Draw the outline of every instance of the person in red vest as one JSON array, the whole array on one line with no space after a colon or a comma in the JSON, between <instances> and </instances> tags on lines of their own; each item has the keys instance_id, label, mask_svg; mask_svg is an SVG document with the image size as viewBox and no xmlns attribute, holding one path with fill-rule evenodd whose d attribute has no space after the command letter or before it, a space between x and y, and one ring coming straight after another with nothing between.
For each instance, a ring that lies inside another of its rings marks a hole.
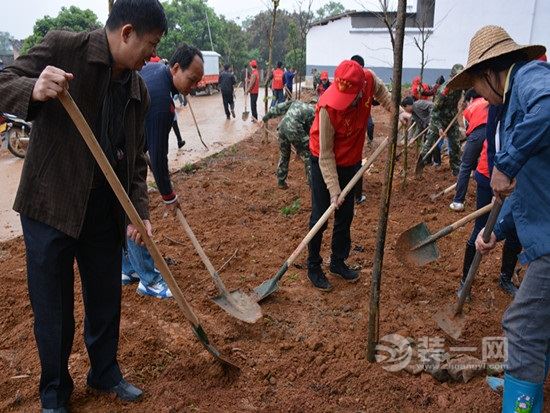
<instances>
[{"instance_id":1,"label":"person in red vest","mask_svg":"<svg viewBox=\"0 0 550 413\"><path fill-rule=\"evenodd\" d=\"M318 85L316 90L318 97L321 97L322 95L328 88L331 84L328 73L327 71L322 71L320 75L320 82Z\"/></svg>"},{"instance_id":2,"label":"person in red vest","mask_svg":"<svg viewBox=\"0 0 550 413\"><path fill-rule=\"evenodd\" d=\"M332 239L332 252L330 266L330 271L349 282L356 282L359 277L358 272L348 267L345 261L349 255L351 244L350 229L353 217L354 205L354 195L351 191L342 202L337 201L341 191L360 168L366 129L373 99L376 98L388 111L392 112L391 97L383 82L370 70L366 71L355 61L345 60L336 68L333 84L324 93L319 100L313 125L310 131L312 210L309 224L312 228L331 204L337 204ZM308 277L314 286L323 291L329 291L333 288L321 268L322 260L320 252L325 224L308 244Z\"/></svg>"},{"instance_id":3,"label":"person in red vest","mask_svg":"<svg viewBox=\"0 0 550 413\"><path fill-rule=\"evenodd\" d=\"M273 70L269 80L271 80L271 88L273 92L273 97L271 103L271 107L274 107L276 104L285 102L284 89L284 71L282 67L283 63L280 61L277 62L277 67Z\"/></svg>"},{"instance_id":4,"label":"person in red vest","mask_svg":"<svg viewBox=\"0 0 550 413\"><path fill-rule=\"evenodd\" d=\"M252 70L248 80L246 89L245 94L250 93L250 101L252 116L252 121L255 122L258 120L257 108L257 104L259 89L259 73L257 69L257 64L256 60L251 60L249 64Z\"/></svg>"}]
</instances>

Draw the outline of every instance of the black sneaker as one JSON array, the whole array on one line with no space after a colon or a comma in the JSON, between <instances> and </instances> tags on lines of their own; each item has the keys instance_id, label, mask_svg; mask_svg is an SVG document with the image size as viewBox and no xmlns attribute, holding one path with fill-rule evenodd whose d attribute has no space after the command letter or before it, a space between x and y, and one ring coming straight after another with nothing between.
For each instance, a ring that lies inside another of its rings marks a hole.
<instances>
[{"instance_id":1,"label":"black sneaker","mask_svg":"<svg viewBox=\"0 0 550 413\"><path fill-rule=\"evenodd\" d=\"M505 274L501 273L499 277L499 285L502 290L513 297L515 297L516 292L517 294L518 289L512 282L510 277Z\"/></svg>"},{"instance_id":2,"label":"black sneaker","mask_svg":"<svg viewBox=\"0 0 550 413\"><path fill-rule=\"evenodd\" d=\"M180 149L185 145L185 141L184 140L180 140L179 142L178 140L178 148Z\"/></svg>"},{"instance_id":3,"label":"black sneaker","mask_svg":"<svg viewBox=\"0 0 550 413\"><path fill-rule=\"evenodd\" d=\"M333 262L331 261L330 267L330 271L334 274L338 275L348 282L353 283L357 282L359 279L359 275L358 271L352 269L343 261L337 261Z\"/></svg>"},{"instance_id":4,"label":"black sneaker","mask_svg":"<svg viewBox=\"0 0 550 413\"><path fill-rule=\"evenodd\" d=\"M289 188L287 183L285 182L278 182L278 188L284 190L288 189Z\"/></svg>"},{"instance_id":5,"label":"black sneaker","mask_svg":"<svg viewBox=\"0 0 550 413\"><path fill-rule=\"evenodd\" d=\"M231 113L234 119L236 117L235 113L233 109L231 109Z\"/></svg>"},{"instance_id":6,"label":"black sneaker","mask_svg":"<svg viewBox=\"0 0 550 413\"><path fill-rule=\"evenodd\" d=\"M328 292L332 290L332 286L326 277L324 273L320 267L312 269L308 269L308 277L311 282L314 286L316 288L322 291Z\"/></svg>"}]
</instances>

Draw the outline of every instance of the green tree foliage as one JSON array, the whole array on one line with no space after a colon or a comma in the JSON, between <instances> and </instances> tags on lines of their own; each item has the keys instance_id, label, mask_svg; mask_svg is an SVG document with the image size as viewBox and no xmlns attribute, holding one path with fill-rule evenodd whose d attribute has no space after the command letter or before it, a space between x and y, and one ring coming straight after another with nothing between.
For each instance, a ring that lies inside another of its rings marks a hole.
<instances>
[{"instance_id":1,"label":"green tree foliage","mask_svg":"<svg viewBox=\"0 0 550 413\"><path fill-rule=\"evenodd\" d=\"M345 12L345 8L341 3L334 1L330 1L330 2L326 4L317 10L316 15L317 19L322 19L340 14L344 13Z\"/></svg>"},{"instance_id":2,"label":"green tree foliage","mask_svg":"<svg viewBox=\"0 0 550 413\"><path fill-rule=\"evenodd\" d=\"M102 26L94 12L88 9L84 10L74 6L67 7L62 7L57 17L44 16L44 18L37 20L33 28L33 34L24 40L21 52L23 54L27 52L33 46L41 42L45 35L51 30L65 30L77 32L94 30Z\"/></svg>"}]
</instances>

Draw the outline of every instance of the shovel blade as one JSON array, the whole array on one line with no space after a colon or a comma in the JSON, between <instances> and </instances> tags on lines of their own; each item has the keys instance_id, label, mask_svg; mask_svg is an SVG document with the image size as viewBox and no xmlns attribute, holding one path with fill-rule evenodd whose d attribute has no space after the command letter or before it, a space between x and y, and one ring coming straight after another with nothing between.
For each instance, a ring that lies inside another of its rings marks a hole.
<instances>
[{"instance_id":1,"label":"shovel blade","mask_svg":"<svg viewBox=\"0 0 550 413\"><path fill-rule=\"evenodd\" d=\"M404 264L408 264L418 266L422 266L438 259L440 255L436 242L431 242L419 248L413 249L419 244L428 238L431 234L426 224L423 222L410 228L401 234L398 239L396 245L396 252L398 260Z\"/></svg>"},{"instance_id":2,"label":"shovel blade","mask_svg":"<svg viewBox=\"0 0 550 413\"><path fill-rule=\"evenodd\" d=\"M239 290L235 290L227 294L220 295L212 299L215 303L232 316L242 321L249 323L254 323L259 320L262 316L261 308L251 297Z\"/></svg>"},{"instance_id":3,"label":"shovel blade","mask_svg":"<svg viewBox=\"0 0 550 413\"><path fill-rule=\"evenodd\" d=\"M192 327L193 332L205 349L220 362L223 367L225 371L228 371L232 373L239 373L241 369L239 365L225 356L221 354L219 350L210 343L208 338L201 325L197 325Z\"/></svg>"},{"instance_id":4,"label":"shovel blade","mask_svg":"<svg viewBox=\"0 0 550 413\"><path fill-rule=\"evenodd\" d=\"M436 313L433 317L439 327L447 334L454 339L458 340L462 333L465 323L465 318L462 313L456 315L455 306L452 306L447 309L443 311Z\"/></svg>"},{"instance_id":5,"label":"shovel blade","mask_svg":"<svg viewBox=\"0 0 550 413\"><path fill-rule=\"evenodd\" d=\"M242 120L245 121L247 120L249 116L249 112L248 111L244 111L242 114Z\"/></svg>"},{"instance_id":6,"label":"shovel blade","mask_svg":"<svg viewBox=\"0 0 550 413\"><path fill-rule=\"evenodd\" d=\"M256 298L256 302L260 302L279 289L277 277L273 277L265 281L253 290Z\"/></svg>"}]
</instances>

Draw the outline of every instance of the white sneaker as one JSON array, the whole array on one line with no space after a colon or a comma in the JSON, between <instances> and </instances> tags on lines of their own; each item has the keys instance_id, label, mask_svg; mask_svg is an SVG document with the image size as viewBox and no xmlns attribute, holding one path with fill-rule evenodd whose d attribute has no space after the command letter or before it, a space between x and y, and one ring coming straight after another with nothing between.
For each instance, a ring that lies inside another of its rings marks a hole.
<instances>
[{"instance_id":1,"label":"white sneaker","mask_svg":"<svg viewBox=\"0 0 550 413\"><path fill-rule=\"evenodd\" d=\"M133 272L129 274L121 273L121 281L122 285L127 285L132 283L137 282L140 280L136 273L134 272Z\"/></svg>"},{"instance_id":2,"label":"white sneaker","mask_svg":"<svg viewBox=\"0 0 550 413\"><path fill-rule=\"evenodd\" d=\"M464 204L462 203L456 202L452 202L449 206L450 209L456 212L459 212L464 210Z\"/></svg>"},{"instance_id":3,"label":"white sneaker","mask_svg":"<svg viewBox=\"0 0 550 413\"><path fill-rule=\"evenodd\" d=\"M162 280L156 283L149 285L145 285L140 281L137 289L137 293L141 295L146 295L154 297L163 299L172 297L172 294L166 282Z\"/></svg>"}]
</instances>

